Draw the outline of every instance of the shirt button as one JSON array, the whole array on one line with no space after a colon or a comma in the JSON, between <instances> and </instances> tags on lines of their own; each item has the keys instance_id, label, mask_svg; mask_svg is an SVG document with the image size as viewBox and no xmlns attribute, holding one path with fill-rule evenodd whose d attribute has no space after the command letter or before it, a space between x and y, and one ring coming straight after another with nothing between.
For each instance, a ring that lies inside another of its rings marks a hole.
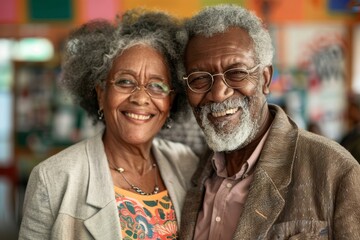
<instances>
[{"instance_id":1,"label":"shirt button","mask_svg":"<svg viewBox=\"0 0 360 240\"><path fill-rule=\"evenodd\" d=\"M227 183L226 186L227 188L231 188L232 186L232 184L231 183Z\"/></svg>"},{"instance_id":2,"label":"shirt button","mask_svg":"<svg viewBox=\"0 0 360 240\"><path fill-rule=\"evenodd\" d=\"M221 221L221 217L217 216L215 219L216 222L220 222Z\"/></svg>"}]
</instances>

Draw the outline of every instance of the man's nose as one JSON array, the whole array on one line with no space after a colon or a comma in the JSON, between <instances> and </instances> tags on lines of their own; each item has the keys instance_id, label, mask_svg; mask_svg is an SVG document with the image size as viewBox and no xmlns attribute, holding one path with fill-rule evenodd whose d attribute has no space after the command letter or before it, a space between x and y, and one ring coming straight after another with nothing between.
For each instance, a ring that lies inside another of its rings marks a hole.
<instances>
[{"instance_id":1,"label":"man's nose","mask_svg":"<svg viewBox=\"0 0 360 240\"><path fill-rule=\"evenodd\" d=\"M217 102L222 102L228 98L233 95L234 91L233 89L228 87L225 82L225 80L223 74L214 74L213 76L214 80L213 85L210 91L210 97L212 101Z\"/></svg>"}]
</instances>

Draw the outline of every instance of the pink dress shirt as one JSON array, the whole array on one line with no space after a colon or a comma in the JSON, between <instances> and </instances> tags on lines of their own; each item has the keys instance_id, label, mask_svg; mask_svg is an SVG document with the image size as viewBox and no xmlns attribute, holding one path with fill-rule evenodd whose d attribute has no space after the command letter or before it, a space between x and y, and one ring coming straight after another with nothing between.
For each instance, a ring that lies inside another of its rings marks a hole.
<instances>
[{"instance_id":1,"label":"pink dress shirt","mask_svg":"<svg viewBox=\"0 0 360 240\"><path fill-rule=\"evenodd\" d=\"M269 131L267 131L252 154L240 170L233 176L228 176L224 157L224 153L214 153L213 166L216 172L214 175L205 181L205 195L203 204L203 208L200 212L198 218L195 231L194 239L199 240L223 240L232 239L244 206L248 193L250 185L253 179L253 169L257 161L263 147Z\"/></svg>"}]
</instances>

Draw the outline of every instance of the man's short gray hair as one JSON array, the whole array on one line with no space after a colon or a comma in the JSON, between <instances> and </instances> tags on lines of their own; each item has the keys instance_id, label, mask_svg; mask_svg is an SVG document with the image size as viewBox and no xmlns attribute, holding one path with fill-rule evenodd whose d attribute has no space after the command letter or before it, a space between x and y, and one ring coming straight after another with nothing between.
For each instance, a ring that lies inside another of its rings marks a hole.
<instances>
[{"instance_id":1,"label":"man's short gray hair","mask_svg":"<svg viewBox=\"0 0 360 240\"><path fill-rule=\"evenodd\" d=\"M271 65L274 51L270 35L263 25L262 21L254 14L248 10L237 5L225 4L207 7L202 10L196 15L185 21L185 33L179 33L178 36L179 41L182 41L184 49L191 38L196 35L202 35L200 36L210 37L218 33L222 33L231 27L236 27L241 28L247 32L248 32L254 44L255 55L257 59L254 60L264 66Z\"/></svg>"}]
</instances>

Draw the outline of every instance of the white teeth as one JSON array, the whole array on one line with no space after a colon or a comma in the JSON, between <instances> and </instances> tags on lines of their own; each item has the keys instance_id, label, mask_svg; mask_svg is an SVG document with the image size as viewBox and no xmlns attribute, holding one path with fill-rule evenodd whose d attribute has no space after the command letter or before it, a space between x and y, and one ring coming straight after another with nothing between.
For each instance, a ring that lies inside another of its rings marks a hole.
<instances>
[{"instance_id":1,"label":"white teeth","mask_svg":"<svg viewBox=\"0 0 360 240\"><path fill-rule=\"evenodd\" d=\"M222 117L222 116L234 114L238 109L239 108L231 108L233 109L228 109L224 111L220 112L212 112L212 116L215 117Z\"/></svg>"},{"instance_id":2,"label":"white teeth","mask_svg":"<svg viewBox=\"0 0 360 240\"><path fill-rule=\"evenodd\" d=\"M224 112L213 112L212 115L214 117L219 117L227 115L226 114L225 110Z\"/></svg>"},{"instance_id":3,"label":"white teeth","mask_svg":"<svg viewBox=\"0 0 360 240\"><path fill-rule=\"evenodd\" d=\"M140 115L132 113L125 113L125 115L131 118L138 120L147 120L152 116L148 115Z\"/></svg>"}]
</instances>

